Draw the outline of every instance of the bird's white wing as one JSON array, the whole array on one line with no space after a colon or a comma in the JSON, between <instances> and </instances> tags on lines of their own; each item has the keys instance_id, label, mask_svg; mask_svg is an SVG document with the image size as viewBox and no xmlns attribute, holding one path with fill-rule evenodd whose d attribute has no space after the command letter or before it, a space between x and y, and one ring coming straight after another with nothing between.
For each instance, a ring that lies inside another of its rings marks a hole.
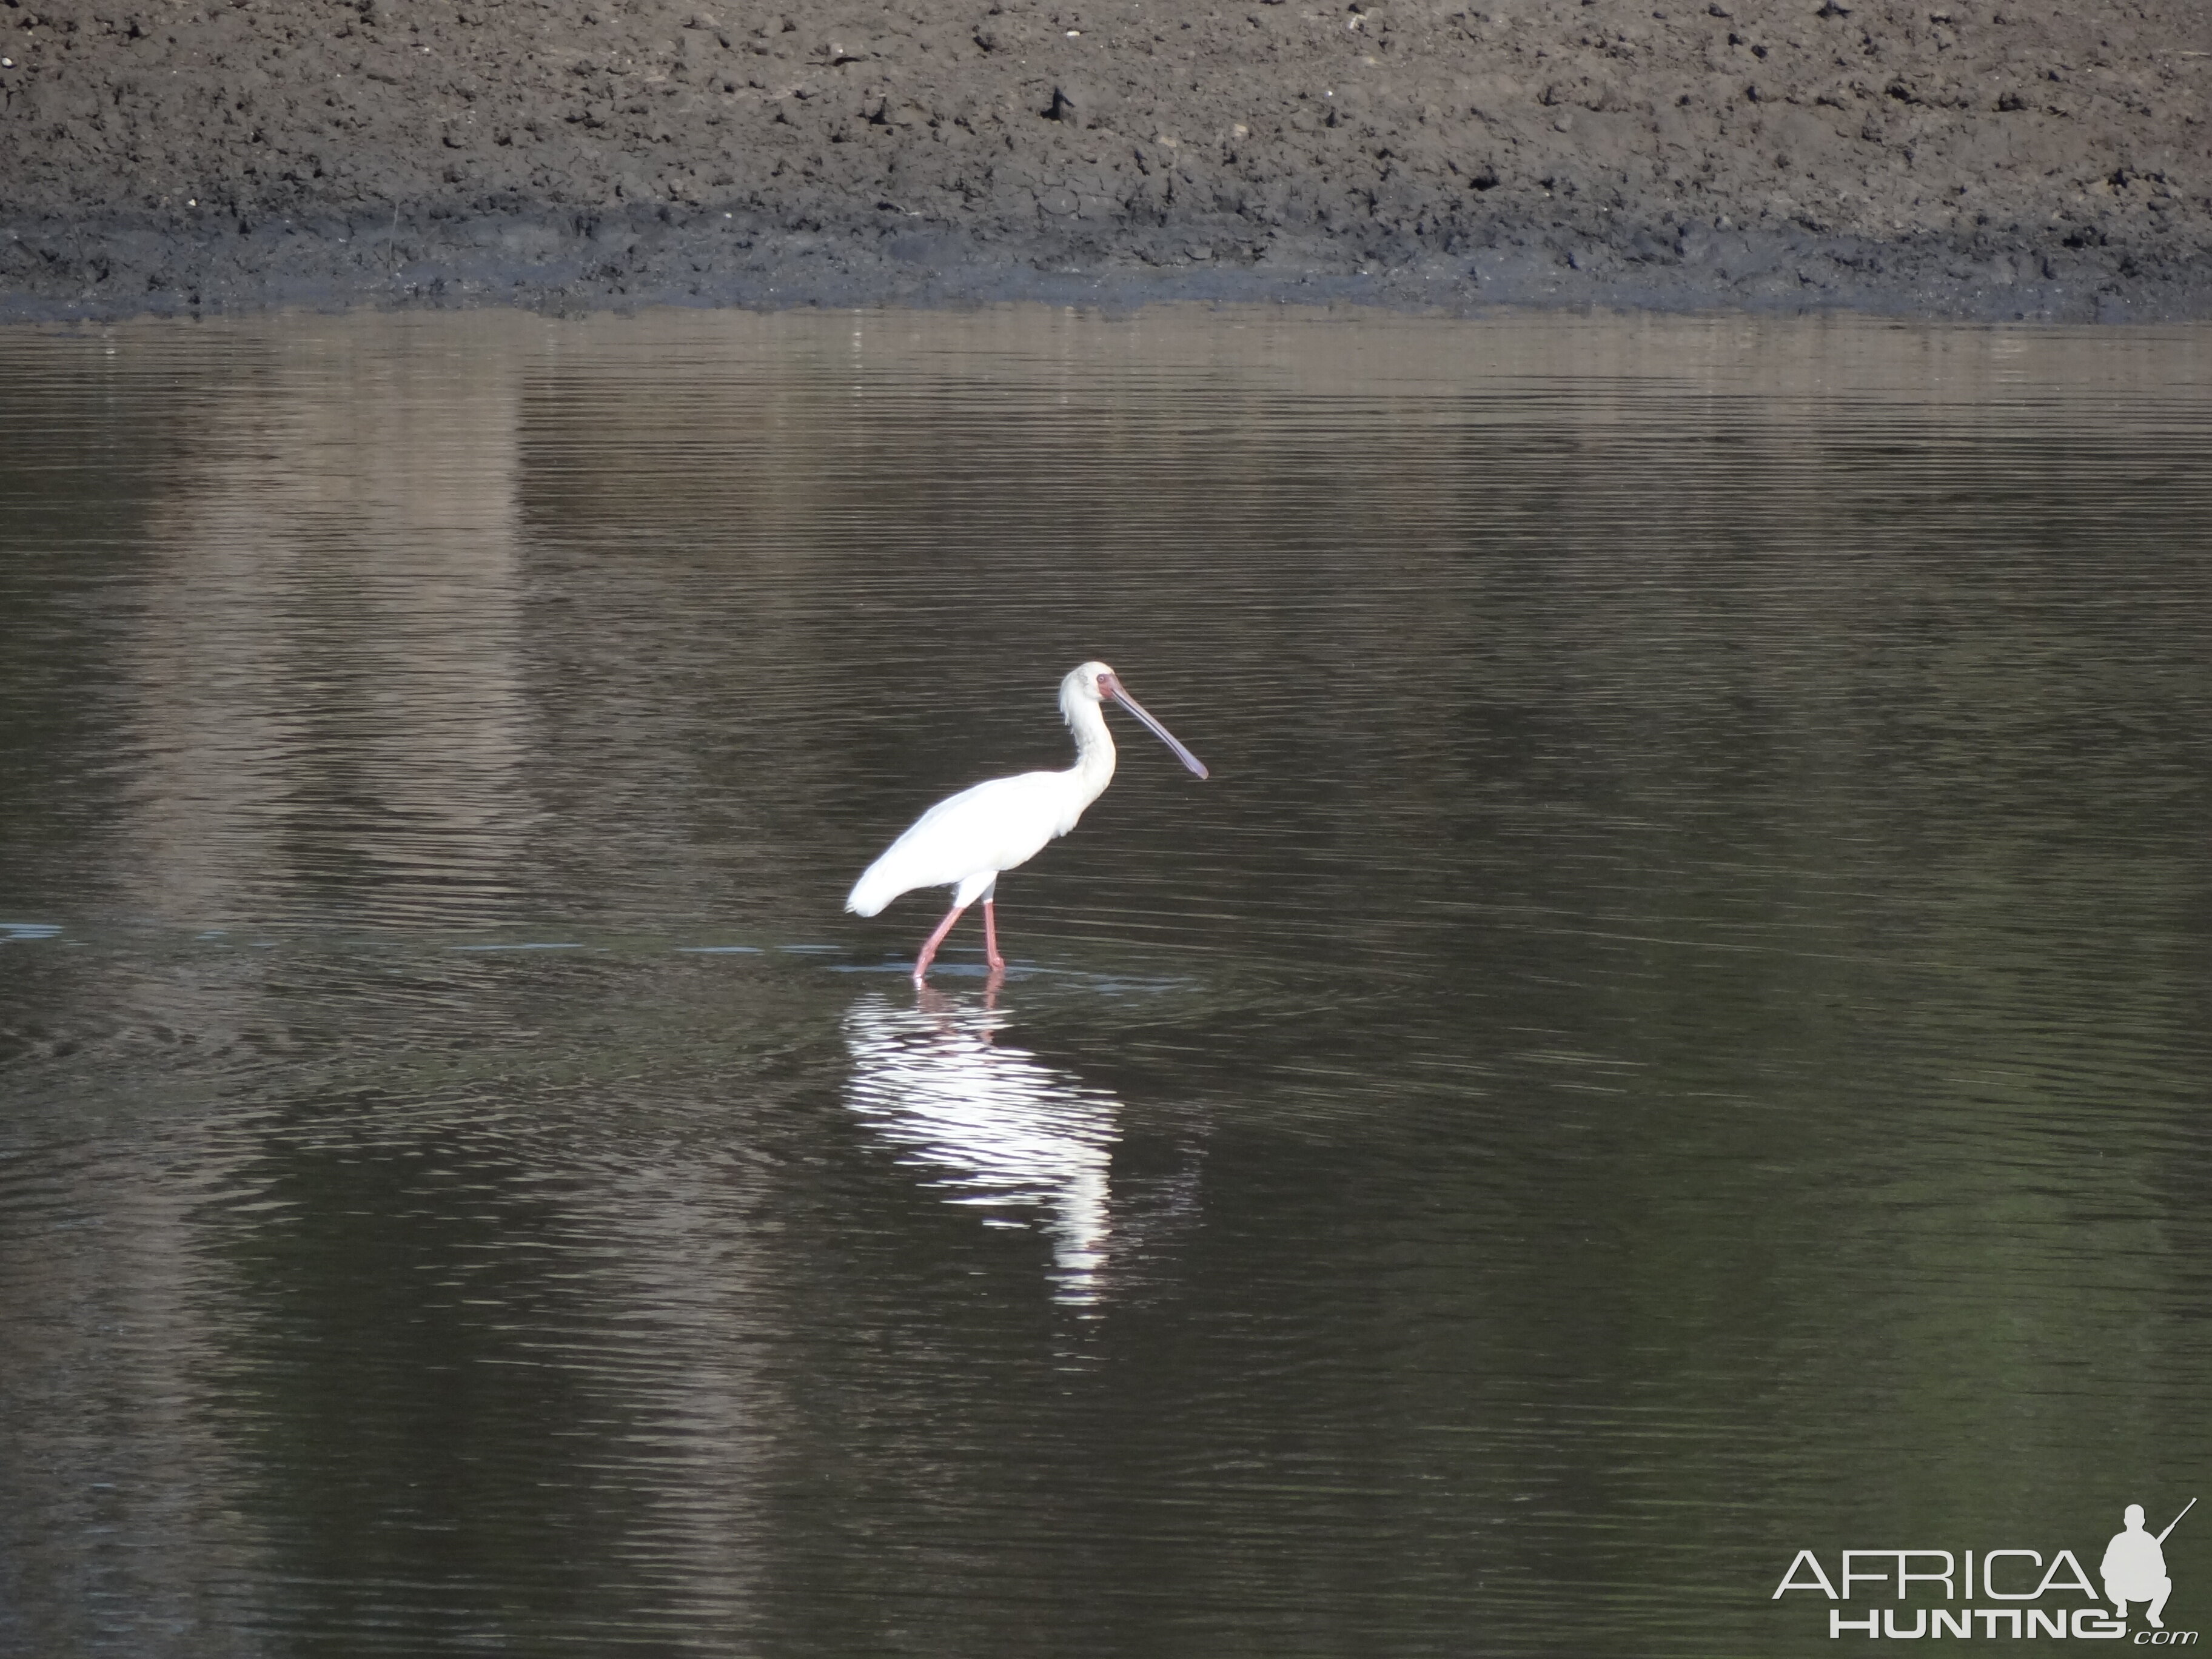
<instances>
[{"instance_id":1,"label":"bird's white wing","mask_svg":"<svg viewBox=\"0 0 2212 1659\"><path fill-rule=\"evenodd\" d=\"M1085 804L1073 789L1069 773L1036 772L984 782L944 800L928 810L863 873L848 897L847 909L863 915L874 915L897 896L917 888L954 884L983 872L1008 870L1024 862L1054 838L1073 828Z\"/></svg>"}]
</instances>

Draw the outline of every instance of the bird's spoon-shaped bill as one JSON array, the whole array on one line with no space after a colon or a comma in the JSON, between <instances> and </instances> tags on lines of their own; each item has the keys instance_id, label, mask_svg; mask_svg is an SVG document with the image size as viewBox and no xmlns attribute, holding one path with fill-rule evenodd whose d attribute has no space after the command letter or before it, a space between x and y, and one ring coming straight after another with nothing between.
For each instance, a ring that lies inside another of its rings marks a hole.
<instances>
[{"instance_id":1,"label":"bird's spoon-shaped bill","mask_svg":"<svg viewBox=\"0 0 2212 1659\"><path fill-rule=\"evenodd\" d=\"M1152 715L1130 694L1116 675L1102 676L1102 688L1120 702L1172 751L1190 771L1201 780L1209 777L1208 769L1157 719Z\"/></svg>"}]
</instances>

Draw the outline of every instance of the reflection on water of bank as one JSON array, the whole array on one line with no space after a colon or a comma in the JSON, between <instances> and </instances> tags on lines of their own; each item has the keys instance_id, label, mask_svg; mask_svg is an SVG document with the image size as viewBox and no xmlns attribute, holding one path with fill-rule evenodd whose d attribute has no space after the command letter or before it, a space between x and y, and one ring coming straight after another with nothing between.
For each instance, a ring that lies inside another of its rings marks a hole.
<instances>
[{"instance_id":1,"label":"reflection on water of bank","mask_svg":"<svg viewBox=\"0 0 2212 1659\"><path fill-rule=\"evenodd\" d=\"M520 762L532 741L520 635L516 362L507 354L478 349L466 365L390 353L353 336L312 333L270 340L252 374L198 410L187 483L162 499L146 526L145 596L122 662L131 716L123 739L134 758L126 814L133 903L146 915L206 922L283 913L288 889L350 893L362 919L449 924L507 892L517 837L533 817Z\"/></svg>"}]
</instances>

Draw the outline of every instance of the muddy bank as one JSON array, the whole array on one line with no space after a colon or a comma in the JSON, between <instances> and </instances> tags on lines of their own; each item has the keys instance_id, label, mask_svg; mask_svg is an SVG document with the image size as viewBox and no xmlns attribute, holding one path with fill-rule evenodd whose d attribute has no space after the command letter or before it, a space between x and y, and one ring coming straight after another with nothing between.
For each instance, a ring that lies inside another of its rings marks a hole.
<instances>
[{"instance_id":1,"label":"muddy bank","mask_svg":"<svg viewBox=\"0 0 2212 1659\"><path fill-rule=\"evenodd\" d=\"M2192 0L2080 5L1546 0L1067 5L820 0L803 7L479 0L435 7L377 0L5 0L0 29L0 306L17 318L382 301L551 305L1196 297L1372 300L1455 308L1497 302L1857 309L1946 317L2114 319L2212 316L2212 16Z\"/></svg>"}]
</instances>

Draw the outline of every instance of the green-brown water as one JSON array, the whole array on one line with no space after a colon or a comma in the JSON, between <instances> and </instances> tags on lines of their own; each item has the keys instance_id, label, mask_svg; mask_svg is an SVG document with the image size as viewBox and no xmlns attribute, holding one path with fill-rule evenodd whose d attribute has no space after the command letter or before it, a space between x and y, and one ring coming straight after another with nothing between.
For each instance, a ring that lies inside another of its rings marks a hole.
<instances>
[{"instance_id":1,"label":"green-brown water","mask_svg":"<svg viewBox=\"0 0 2212 1659\"><path fill-rule=\"evenodd\" d=\"M363 317L0 337L0 1647L7 1654L1755 1655L1832 1651L1824 1597L1772 1593L1798 1550L2071 1548L2090 1571L2129 1502L2165 1520L2212 1482L2208 995L2212 995L2212 332L1915 330L1861 324L1013 313L925 316ZM965 931L922 1002L902 972L939 907L920 894L869 922L840 914L850 878L923 805L983 775L1065 763L1055 681L1101 656L1214 769L1203 785L1127 723L1120 777L1073 836L1000 884L1008 981L989 995ZM2169 1539L2172 1628L2212 1625L2212 1511Z\"/></svg>"}]
</instances>

